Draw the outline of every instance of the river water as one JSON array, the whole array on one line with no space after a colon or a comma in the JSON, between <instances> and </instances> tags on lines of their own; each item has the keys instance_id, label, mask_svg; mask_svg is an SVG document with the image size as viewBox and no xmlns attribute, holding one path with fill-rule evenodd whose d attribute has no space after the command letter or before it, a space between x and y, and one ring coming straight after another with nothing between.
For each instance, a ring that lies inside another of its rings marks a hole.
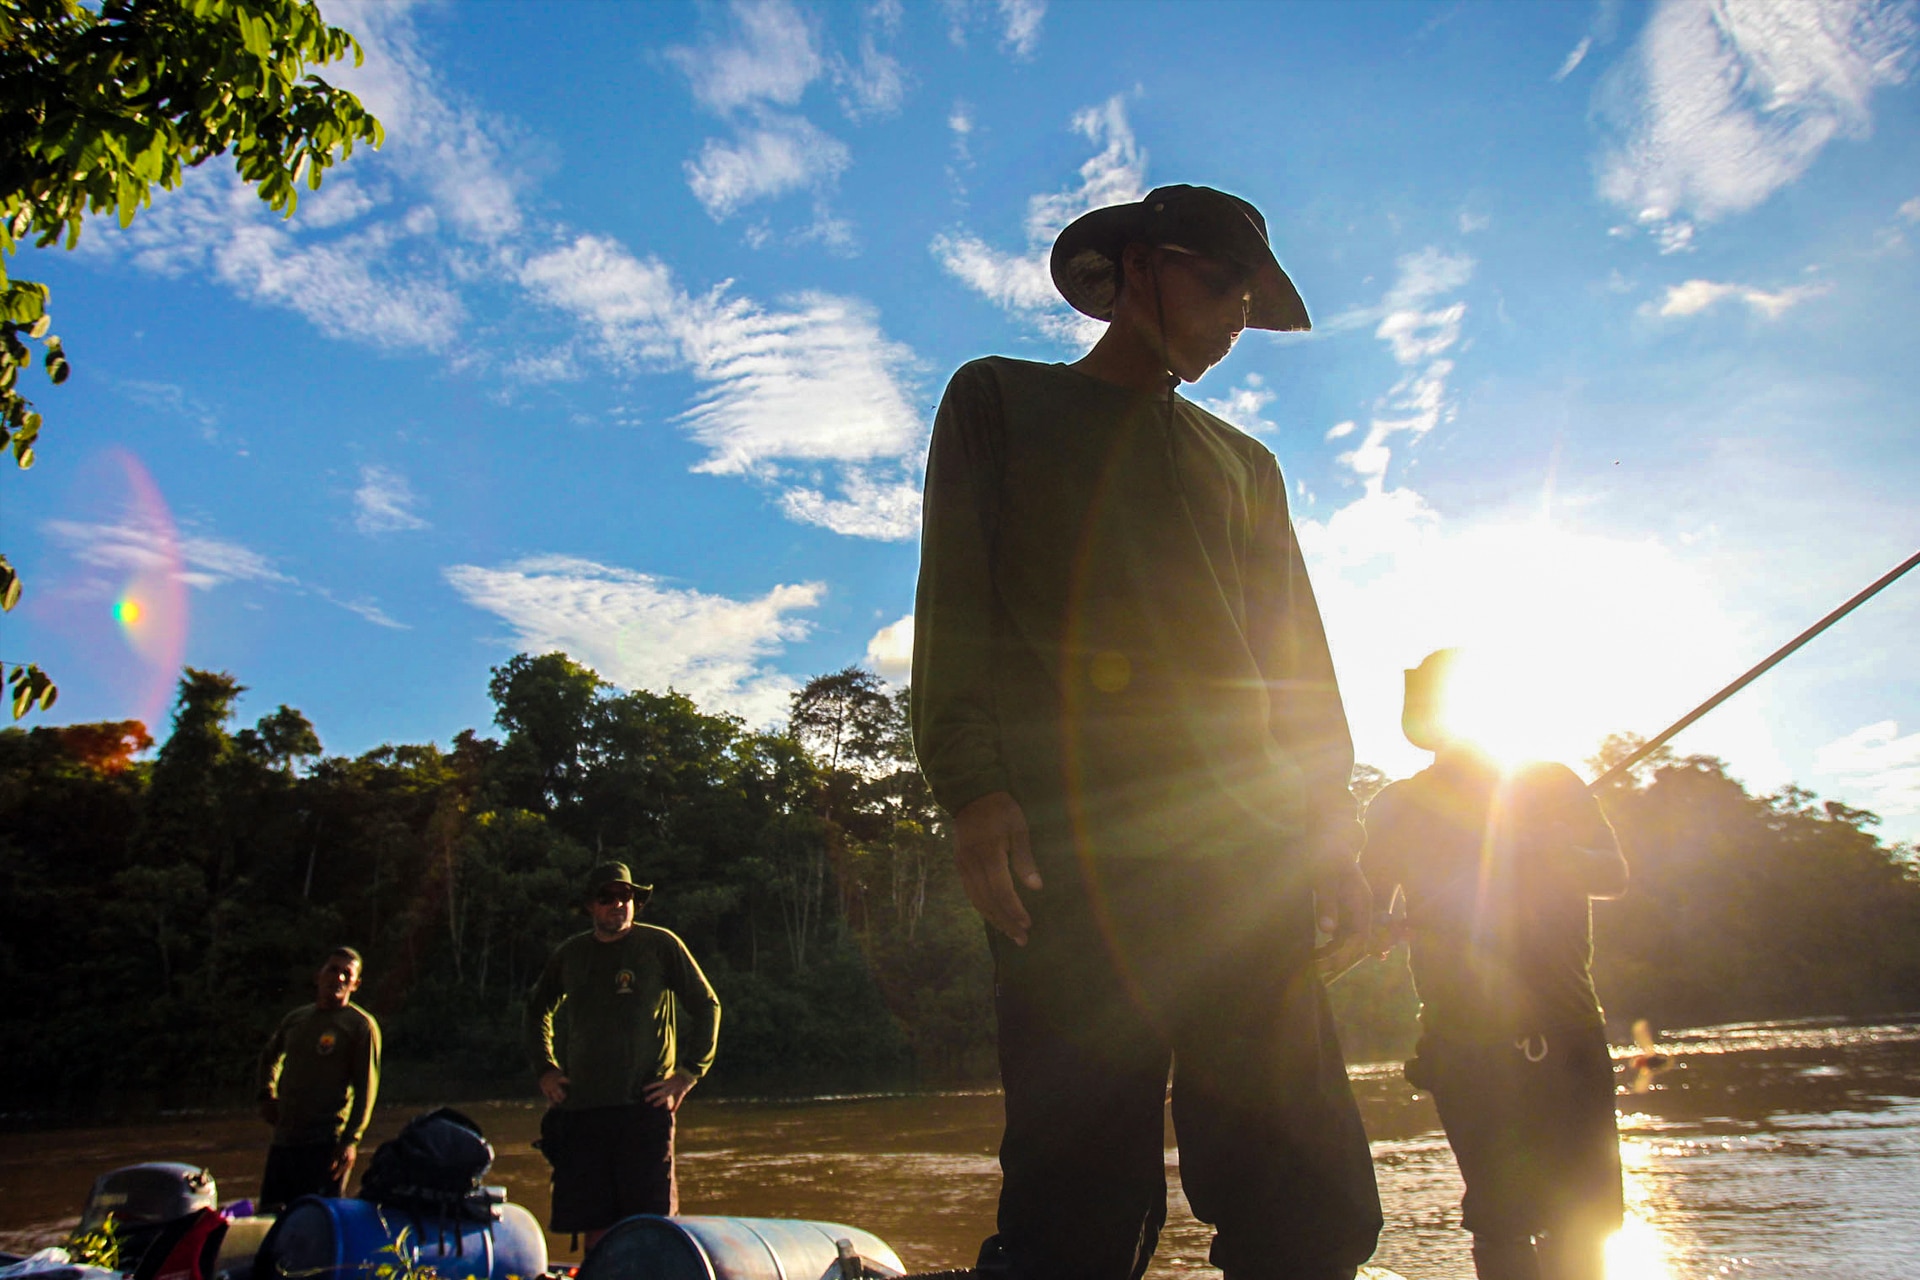
<instances>
[{"instance_id":1,"label":"river water","mask_svg":"<svg viewBox=\"0 0 1920 1280\"><path fill-rule=\"evenodd\" d=\"M1724 1026L1673 1033L1661 1042L1675 1064L1644 1093L1622 1093L1619 1108L1630 1221L1613 1243L1609 1280L1692 1280L1696 1277L1835 1277L1882 1280L1920 1276L1920 1023L1850 1026L1805 1022ZM680 1140L683 1210L692 1213L810 1218L858 1225L884 1238L917 1270L965 1264L991 1226L999 1176L994 1156L1002 1110L996 1092L732 1102L694 1096L683 1109ZM250 1116L222 1112L111 1128L0 1134L0 1250L16 1252L59 1240L72 1225L95 1175L126 1163L165 1158L210 1166L226 1199L252 1194L263 1163L264 1128ZM1457 1227L1460 1184L1431 1104L1403 1082L1395 1066L1353 1070L1371 1136L1387 1221L1373 1276L1445 1280L1472 1277L1466 1237ZM500 1152L492 1178L544 1219L547 1207L546 1165L530 1147L540 1113L531 1101L470 1106ZM1173 1210L1150 1276L1156 1280L1204 1272L1208 1232L1185 1210L1170 1131L1167 1156ZM381 1109L364 1151L396 1130L412 1110ZM553 1242L558 1261L570 1257L563 1237Z\"/></svg>"}]
</instances>

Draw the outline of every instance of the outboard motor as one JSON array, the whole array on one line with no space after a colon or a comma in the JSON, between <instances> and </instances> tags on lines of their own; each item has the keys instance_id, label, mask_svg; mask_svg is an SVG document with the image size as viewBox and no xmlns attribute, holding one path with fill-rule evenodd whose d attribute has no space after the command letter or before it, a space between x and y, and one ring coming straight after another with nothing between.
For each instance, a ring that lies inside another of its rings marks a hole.
<instances>
[{"instance_id":1,"label":"outboard motor","mask_svg":"<svg viewBox=\"0 0 1920 1280\"><path fill-rule=\"evenodd\" d=\"M84 1232L99 1228L110 1215L114 1219L122 1269L131 1269L165 1227L199 1210L217 1208L217 1186L210 1170L182 1163L154 1162L119 1168L97 1178L82 1214L80 1230Z\"/></svg>"}]
</instances>

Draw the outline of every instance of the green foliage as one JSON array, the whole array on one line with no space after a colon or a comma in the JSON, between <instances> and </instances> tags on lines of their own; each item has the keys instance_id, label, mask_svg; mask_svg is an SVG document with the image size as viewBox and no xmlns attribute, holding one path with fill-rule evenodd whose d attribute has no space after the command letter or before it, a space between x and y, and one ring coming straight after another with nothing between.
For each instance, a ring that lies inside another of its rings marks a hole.
<instances>
[{"instance_id":1,"label":"green foliage","mask_svg":"<svg viewBox=\"0 0 1920 1280\"><path fill-rule=\"evenodd\" d=\"M106 0L94 6L73 0L0 0L0 223L0 449L9 449L19 470L32 467L43 418L21 389L21 377L38 357L50 385L64 384L73 369L59 337L51 335L46 285L9 277L8 260L23 244L75 246L89 214L112 213L124 229L151 200L152 190L177 188L187 169L231 152L237 171L273 209L293 215L301 181L317 189L324 171L363 142L380 146L383 129L355 98L307 69L362 53L352 35L327 25L311 0ZM20 666L11 674L13 717L53 705L54 685L37 666ZM19 576L0 558L0 608L11 609L20 594Z\"/></svg>"},{"instance_id":2,"label":"green foliage","mask_svg":"<svg viewBox=\"0 0 1920 1280\"><path fill-rule=\"evenodd\" d=\"M499 741L463 731L449 744L391 744L355 757L325 756L307 718L282 705L245 728L235 722L243 687L229 673L184 671L168 740L149 761L150 736L138 722L0 731L0 1044L0 1092L11 1108L81 1113L109 1102L190 1103L246 1095L253 1051L288 1007L308 999L318 957L344 942L368 956L362 999L384 1022L392 1098L531 1091L520 1047L522 1000L555 944L585 927L578 882L595 862L619 857L659 887L645 919L679 931L709 974L726 1008L712 1089L774 1092L991 1079L994 1069L991 966L981 925L958 884L946 830L906 746L905 701L858 672L832 672L800 692L806 735L754 732L675 693L619 692L564 655L517 656L492 673ZM1662 1025L1819 1013L1867 1014L1920 1007L1920 887L1909 850L1882 845L1869 814L1794 791L1752 798L1712 760L1661 757L1603 797L1635 868L1628 898L1596 907L1597 982L1618 1024L1643 1015ZM1394 1059L1412 1043L1416 1005L1402 957L1357 967L1331 996L1351 1060Z\"/></svg>"},{"instance_id":3,"label":"green foliage","mask_svg":"<svg viewBox=\"0 0 1920 1280\"><path fill-rule=\"evenodd\" d=\"M394 744L354 757L318 757L319 737L299 711L281 706L247 728L234 723L243 687L229 674L188 669L180 680L171 736L150 763L133 758L150 740L135 722L0 733L0 971L22 994L0 1009L0 1038L22 1050L0 1059L0 1089L29 1105L78 1110L116 1098L192 1098L244 1091L253 1046L308 990L318 956L345 941L368 956L362 999L384 1022L392 1091L521 1093L531 1086L520 1048L522 1000L555 944L583 928L578 881L596 861L620 857L660 888L645 918L680 932L711 975L727 1012L713 1088L782 1091L976 1076L991 1069L991 985L981 926L961 895L926 787L905 757L864 757L866 772L832 771L789 735L753 732L674 693L618 692L563 655L516 656L490 682L503 741L462 732L450 746ZM863 736L902 742L904 701L883 696L867 705ZM100 1053L100 1027L112 1026L115 1053Z\"/></svg>"}]
</instances>

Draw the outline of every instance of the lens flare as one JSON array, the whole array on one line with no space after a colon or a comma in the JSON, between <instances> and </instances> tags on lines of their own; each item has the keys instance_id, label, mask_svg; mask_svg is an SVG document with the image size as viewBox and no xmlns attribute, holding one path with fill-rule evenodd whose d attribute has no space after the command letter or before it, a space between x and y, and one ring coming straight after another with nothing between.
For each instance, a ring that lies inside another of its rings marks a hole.
<instances>
[{"instance_id":1,"label":"lens flare","mask_svg":"<svg viewBox=\"0 0 1920 1280\"><path fill-rule=\"evenodd\" d=\"M1527 761L1554 758L1564 713L1563 703L1569 676L1554 653L1518 645L1508 645L1493 649L1476 648L1462 651L1449 673L1442 693L1441 718L1449 736L1472 743L1500 763L1510 767Z\"/></svg>"},{"instance_id":2,"label":"lens flare","mask_svg":"<svg viewBox=\"0 0 1920 1280\"><path fill-rule=\"evenodd\" d=\"M111 608L122 638L141 664L137 698L140 716L152 725L165 715L185 654L189 615L185 570L178 533L170 510L156 481L135 456L123 450L114 450L113 458L125 479L128 495L121 524L115 532L120 542L120 560L130 571Z\"/></svg>"}]
</instances>

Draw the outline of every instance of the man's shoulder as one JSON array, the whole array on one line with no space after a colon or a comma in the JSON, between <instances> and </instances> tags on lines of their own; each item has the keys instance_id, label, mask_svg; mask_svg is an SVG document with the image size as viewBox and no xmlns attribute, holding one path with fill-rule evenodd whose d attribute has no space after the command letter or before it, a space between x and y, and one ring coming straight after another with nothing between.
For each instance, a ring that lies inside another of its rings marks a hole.
<instances>
[{"instance_id":1,"label":"man's shoulder","mask_svg":"<svg viewBox=\"0 0 1920 1280\"><path fill-rule=\"evenodd\" d=\"M976 358L961 365L949 379L947 395L951 398L957 396L980 397L1002 402L1011 397L1017 400L1047 385L1059 383L1064 366L995 355Z\"/></svg>"},{"instance_id":2,"label":"man's shoulder","mask_svg":"<svg viewBox=\"0 0 1920 1280\"><path fill-rule=\"evenodd\" d=\"M1515 770L1506 783L1510 803L1518 802L1545 815L1585 806L1592 798L1584 781L1568 766L1561 762L1542 761L1528 763Z\"/></svg>"},{"instance_id":3,"label":"man's shoulder","mask_svg":"<svg viewBox=\"0 0 1920 1280\"><path fill-rule=\"evenodd\" d=\"M1527 762L1513 770L1505 782L1509 794L1541 801L1564 801L1571 798L1583 797L1587 794L1585 784L1571 768L1563 763L1550 761Z\"/></svg>"},{"instance_id":4,"label":"man's shoulder","mask_svg":"<svg viewBox=\"0 0 1920 1280\"><path fill-rule=\"evenodd\" d=\"M636 923L630 933L630 937L636 945L658 950L683 950L685 945L682 939L674 932L664 927L642 923Z\"/></svg>"},{"instance_id":5,"label":"man's shoulder","mask_svg":"<svg viewBox=\"0 0 1920 1280\"><path fill-rule=\"evenodd\" d=\"M1375 829L1396 820L1410 804L1416 803L1420 792L1417 777L1390 781L1368 801L1365 811L1364 821L1369 830L1370 840Z\"/></svg>"},{"instance_id":6,"label":"man's shoulder","mask_svg":"<svg viewBox=\"0 0 1920 1280\"><path fill-rule=\"evenodd\" d=\"M1268 446L1240 427L1184 396L1179 396L1179 402L1191 415L1196 425L1210 432L1251 461L1258 463L1271 463L1277 468L1277 458Z\"/></svg>"},{"instance_id":7,"label":"man's shoulder","mask_svg":"<svg viewBox=\"0 0 1920 1280\"><path fill-rule=\"evenodd\" d=\"M372 1014L357 1004L350 1002L340 1010L344 1020L353 1025L364 1034L376 1037L380 1034L379 1024Z\"/></svg>"}]
</instances>

